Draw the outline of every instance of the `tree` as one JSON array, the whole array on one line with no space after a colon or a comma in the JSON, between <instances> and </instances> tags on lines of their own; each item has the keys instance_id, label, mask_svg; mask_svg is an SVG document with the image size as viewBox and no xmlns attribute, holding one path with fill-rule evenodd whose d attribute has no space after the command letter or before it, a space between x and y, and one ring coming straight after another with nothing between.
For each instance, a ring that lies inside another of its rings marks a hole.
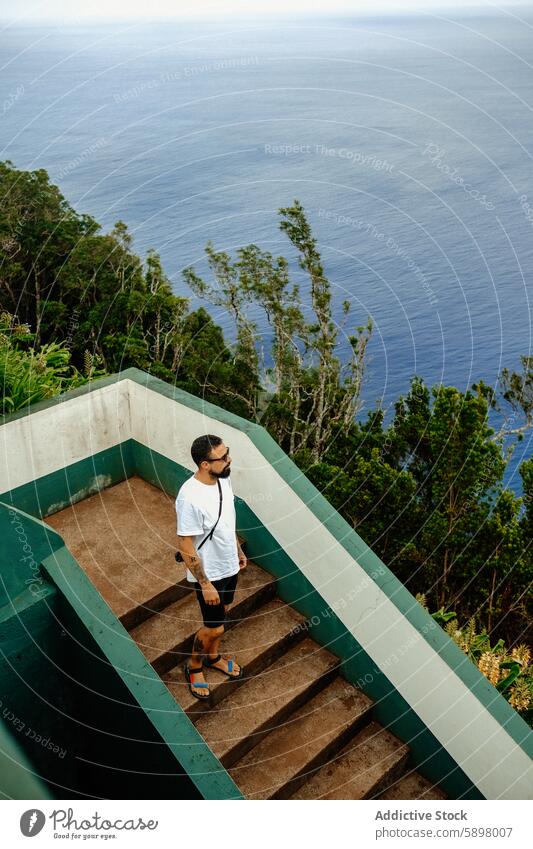
<instances>
[{"instance_id":1,"label":"tree","mask_svg":"<svg viewBox=\"0 0 533 849\"><path fill-rule=\"evenodd\" d=\"M511 413L505 416L503 423L493 438L496 441L509 436L515 436L521 441L525 432L533 426L533 357L521 355L520 359L521 365L521 372L510 371L506 368L502 369L498 381L498 391L481 381L473 385L473 390L477 392L487 400L492 408L503 414L506 406L511 409ZM508 454L512 454L512 446ZM521 423L515 423L521 419Z\"/></svg>"},{"instance_id":2,"label":"tree","mask_svg":"<svg viewBox=\"0 0 533 849\"><path fill-rule=\"evenodd\" d=\"M249 417L249 399L254 390L250 385L250 376L247 364L236 361L234 355L226 343L221 328L215 324L205 309L201 308L188 315L183 325L182 336L183 350L177 374L172 382L177 386L210 402L223 406L230 411L246 418Z\"/></svg>"},{"instance_id":3,"label":"tree","mask_svg":"<svg viewBox=\"0 0 533 849\"><path fill-rule=\"evenodd\" d=\"M330 285L302 206L297 200L293 206L280 209L281 227L298 253L298 263L310 281L310 300L315 319L311 323L305 320L298 285L290 286L289 263L284 257L275 257L253 244L237 250L237 258L233 263L226 253L215 251L210 242L206 248L208 264L214 278L214 284L207 283L192 267L185 270L184 279L197 295L228 311L235 321L237 333L236 359L252 364L253 374L259 369L261 383L273 382L272 390L266 395L256 391L246 399L251 417L262 422L282 446L292 454L309 449L314 462L318 462L329 442L336 425L350 426L360 406L359 400L364 372L365 354L372 328L370 320L350 336L351 358L343 365L335 353L339 333L333 319ZM247 316L246 307L253 302L261 307L273 331L271 355L273 366L267 370L257 357L258 340L256 326ZM344 302L342 308L345 321L350 309L349 302Z\"/></svg>"},{"instance_id":4,"label":"tree","mask_svg":"<svg viewBox=\"0 0 533 849\"><path fill-rule=\"evenodd\" d=\"M493 508L480 530L476 541L479 554L472 559L479 567L474 576L471 569L463 576L460 571L456 577L456 584L463 580L463 585L455 597L466 596L469 608L477 607L489 633L495 631L508 639L519 633L521 638L531 636L531 585L533 578L531 559L527 554L527 538L520 520L522 500L503 487L499 492ZM461 597L460 605L463 610L467 606ZM453 607L455 599L451 598L448 604Z\"/></svg>"},{"instance_id":5,"label":"tree","mask_svg":"<svg viewBox=\"0 0 533 849\"><path fill-rule=\"evenodd\" d=\"M318 362L313 374L314 382L311 398L307 397L309 410L305 423L313 422L312 433L306 434L306 442L310 441L313 459L317 463L330 438L334 423L350 424L360 408L360 395L364 371L366 349L372 330L372 324L369 318L365 327L358 327L356 333L349 336L351 355L344 367L334 353L337 344L338 332L332 317L331 298L331 286L325 274L321 258L301 204L295 199L293 206L280 209L282 220L279 228L287 234L292 244L299 252L299 266L309 277L312 308L317 321L306 325L304 341L306 353L310 352ZM345 319L350 311L350 303L346 300L342 305Z\"/></svg>"},{"instance_id":6,"label":"tree","mask_svg":"<svg viewBox=\"0 0 533 849\"><path fill-rule=\"evenodd\" d=\"M524 497L524 504L525 508L520 519L521 526L525 542L526 554L531 561L533 558L533 457L523 461L520 467L520 472L522 480Z\"/></svg>"},{"instance_id":7,"label":"tree","mask_svg":"<svg viewBox=\"0 0 533 849\"><path fill-rule=\"evenodd\" d=\"M78 216L55 186L50 183L46 171L41 169L33 172L17 171L10 162L0 163L0 189L2 200L0 211L0 308L17 315L18 319L34 328L35 342L39 343L41 336L41 324L47 301L55 297L57 275L80 239L96 230L98 226L90 216Z\"/></svg>"},{"instance_id":8,"label":"tree","mask_svg":"<svg viewBox=\"0 0 533 849\"><path fill-rule=\"evenodd\" d=\"M475 532L476 524L483 520L490 505L491 493L501 481L505 465L500 446L490 440L493 430L487 426L487 401L482 397L468 392L463 394L453 387L437 386L431 391L435 402L430 410L429 395L419 378L412 381L410 393L395 404L396 414L393 424L398 457L412 473L419 488L419 495L427 517L420 536L425 568L430 568L435 584L438 589L437 606L442 606L450 591L450 576L456 562L461 556L469 534Z\"/></svg>"},{"instance_id":9,"label":"tree","mask_svg":"<svg viewBox=\"0 0 533 849\"><path fill-rule=\"evenodd\" d=\"M216 252L210 241L205 249L210 269L214 277L214 284L210 285L197 275L193 268L186 268L183 273L184 280L199 297L204 298L214 305L225 309L231 316L235 323L237 336L233 362L241 374L241 393L236 393L235 388L228 389L228 394L239 400L245 406L248 418L255 420L257 416L259 382L258 377L258 356L256 348L257 331L256 325L247 318L244 306L249 297L245 288L240 285L238 265L233 264L227 252Z\"/></svg>"},{"instance_id":10,"label":"tree","mask_svg":"<svg viewBox=\"0 0 533 849\"><path fill-rule=\"evenodd\" d=\"M431 406L429 392L419 378L412 381L410 394L397 402L393 427L395 460L409 470L417 484L417 498L425 517L417 535L417 560L424 573L428 594L436 606L453 605L464 617L479 611L488 628L501 627L509 632L525 619L524 596L532 576L531 558L527 556L523 522L519 518L522 501L502 486L506 463L501 440L497 442L487 421L488 405L485 396L468 391L463 394L453 387L433 386Z\"/></svg>"}]
</instances>

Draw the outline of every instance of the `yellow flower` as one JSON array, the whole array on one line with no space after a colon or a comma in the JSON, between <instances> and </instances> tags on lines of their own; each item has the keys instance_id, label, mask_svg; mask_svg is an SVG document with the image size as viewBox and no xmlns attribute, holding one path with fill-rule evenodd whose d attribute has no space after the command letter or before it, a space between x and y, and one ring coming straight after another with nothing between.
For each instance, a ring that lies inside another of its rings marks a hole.
<instances>
[{"instance_id":1,"label":"yellow flower","mask_svg":"<svg viewBox=\"0 0 533 849\"><path fill-rule=\"evenodd\" d=\"M415 596L416 601L423 607L428 611L426 599L426 595L423 593L417 593Z\"/></svg>"},{"instance_id":2,"label":"yellow flower","mask_svg":"<svg viewBox=\"0 0 533 849\"><path fill-rule=\"evenodd\" d=\"M482 673L487 677L491 684L496 685L500 679L500 657L489 651L482 654L478 662L478 667Z\"/></svg>"},{"instance_id":3,"label":"yellow flower","mask_svg":"<svg viewBox=\"0 0 533 849\"><path fill-rule=\"evenodd\" d=\"M531 702L531 692L528 683L524 680L519 679L515 683L513 687L511 688L509 702L515 709L519 711L526 710L529 706Z\"/></svg>"},{"instance_id":4,"label":"yellow flower","mask_svg":"<svg viewBox=\"0 0 533 849\"><path fill-rule=\"evenodd\" d=\"M524 667L528 665L531 657L531 653L529 648L526 644L522 644L512 649L511 654L512 659L517 661L521 663Z\"/></svg>"}]
</instances>

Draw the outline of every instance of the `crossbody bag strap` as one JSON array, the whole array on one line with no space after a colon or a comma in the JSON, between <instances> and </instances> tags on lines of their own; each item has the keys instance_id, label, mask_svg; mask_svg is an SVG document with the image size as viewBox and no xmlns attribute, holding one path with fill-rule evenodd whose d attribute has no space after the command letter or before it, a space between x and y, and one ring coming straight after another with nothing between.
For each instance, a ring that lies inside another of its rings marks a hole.
<instances>
[{"instance_id":1,"label":"crossbody bag strap","mask_svg":"<svg viewBox=\"0 0 533 849\"><path fill-rule=\"evenodd\" d=\"M207 540L212 538L213 535L220 518L222 510L222 490L220 481L217 477L217 482L219 493L219 510L217 520L211 531L209 533L196 548L197 551L202 547Z\"/></svg>"}]
</instances>

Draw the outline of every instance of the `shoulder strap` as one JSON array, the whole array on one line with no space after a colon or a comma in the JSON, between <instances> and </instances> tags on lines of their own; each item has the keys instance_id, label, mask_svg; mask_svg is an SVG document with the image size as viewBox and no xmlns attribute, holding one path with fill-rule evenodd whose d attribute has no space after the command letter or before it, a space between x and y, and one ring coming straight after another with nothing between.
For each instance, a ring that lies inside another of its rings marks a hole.
<instances>
[{"instance_id":1,"label":"shoulder strap","mask_svg":"<svg viewBox=\"0 0 533 849\"><path fill-rule=\"evenodd\" d=\"M211 531L209 533L196 548L197 551L202 547L207 540L212 538L213 535L221 515L222 507L222 490L220 481L217 477L217 482L219 493L219 510L217 520Z\"/></svg>"}]
</instances>

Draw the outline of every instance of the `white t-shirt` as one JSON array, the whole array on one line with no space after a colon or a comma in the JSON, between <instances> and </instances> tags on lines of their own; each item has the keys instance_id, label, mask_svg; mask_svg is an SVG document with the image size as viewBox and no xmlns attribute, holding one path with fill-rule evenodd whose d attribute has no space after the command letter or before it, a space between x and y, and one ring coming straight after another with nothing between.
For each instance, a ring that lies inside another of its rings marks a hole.
<instances>
[{"instance_id":1,"label":"white t-shirt","mask_svg":"<svg viewBox=\"0 0 533 849\"><path fill-rule=\"evenodd\" d=\"M236 539L236 517L233 492L230 478L220 478L223 502L221 515L212 538L206 541L199 552L206 577L211 581L230 576L239 572L239 564ZM219 508L219 490L217 484L204 484L193 476L185 481L178 492L175 503L177 516L177 534L184 536L192 536L196 547L211 530L217 520ZM187 581L197 580L187 568Z\"/></svg>"}]
</instances>

